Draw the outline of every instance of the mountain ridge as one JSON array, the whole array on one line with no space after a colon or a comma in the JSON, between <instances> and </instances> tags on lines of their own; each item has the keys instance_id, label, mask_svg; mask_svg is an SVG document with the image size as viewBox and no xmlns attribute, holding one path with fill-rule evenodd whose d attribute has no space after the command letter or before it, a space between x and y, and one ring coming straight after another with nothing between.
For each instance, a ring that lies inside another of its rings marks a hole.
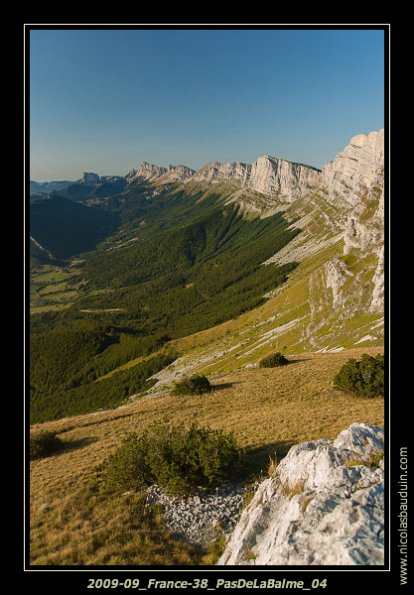
<instances>
[{"instance_id":1,"label":"mountain ridge","mask_svg":"<svg viewBox=\"0 0 414 595\"><path fill-rule=\"evenodd\" d=\"M377 161L383 160L384 129L366 134L358 134L352 137L347 147L332 160L320 169L313 166L267 155L260 156L253 163L211 161L196 171L185 165L170 165L166 167L157 165L144 161L137 168L130 171L124 176L101 176L92 172L84 172L83 177L75 182L62 181L39 183L31 180L31 191L42 192L41 187L57 189L61 189L66 185L80 183L88 185L124 180L129 184L147 182L166 184L177 182L214 182L229 180L254 191L269 196L279 196L283 201L292 202L312 189L322 184L328 186L331 197L344 194L343 177L344 169L348 171L353 191L362 182L366 182L367 175L358 175L358 171L352 167L352 161L360 162L361 154L366 156L366 166L370 164L370 152L374 151Z\"/></svg>"},{"instance_id":2,"label":"mountain ridge","mask_svg":"<svg viewBox=\"0 0 414 595\"><path fill-rule=\"evenodd\" d=\"M55 256L77 258L74 267L62 263L65 282L58 286L46 285L40 272L34 322L41 336L48 327L40 315L50 309L65 309L55 315L53 324L76 328L83 325L104 325L120 343L108 350L102 338L102 355L91 354L80 376L64 380L67 397L81 403L78 394L87 401L90 389L97 404L106 381L118 404L123 395L137 394L144 384L127 379L124 365L137 360L136 374L147 351L138 345L129 351L121 345L121 334L128 336L127 344L135 345L134 334L143 333L154 351L162 330L175 359L164 369L154 366L151 393L166 390L177 378L195 373L211 375L257 366L260 359L276 349L291 353L337 351L360 346L380 346L383 342L384 260L384 195L383 130L369 135L357 135L324 171L296 169L291 163L271 172L274 195L260 193L249 186L247 165L211 163L198 181L192 173L185 181L177 180L181 166L171 166L170 170L146 164L132 183L93 185L83 184L65 189L83 205L78 211L90 220L90 236L81 253L79 240L73 243L81 227L76 221L69 236L64 219L55 208L52 243L44 225L42 238L32 229L33 249L41 261L49 252ZM117 223L112 229L96 228L93 213L107 213ZM88 383L97 376L109 378L98 385ZM118 379L125 377L126 386L118 393ZM57 249L63 240L72 243L59 253ZM58 205L57 197L44 203ZM40 206L34 200L33 212ZM217 179L210 184L210 174ZM38 370L48 368L43 362ZM42 378L37 385L42 392ZM266 160L265 167L275 165Z\"/></svg>"}]
</instances>

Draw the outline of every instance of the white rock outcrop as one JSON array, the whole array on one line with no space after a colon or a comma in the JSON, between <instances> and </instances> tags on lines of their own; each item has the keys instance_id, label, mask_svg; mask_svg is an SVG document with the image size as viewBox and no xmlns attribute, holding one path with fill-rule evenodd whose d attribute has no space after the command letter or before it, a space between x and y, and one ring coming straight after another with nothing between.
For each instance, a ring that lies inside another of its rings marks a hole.
<instances>
[{"instance_id":1,"label":"white rock outcrop","mask_svg":"<svg viewBox=\"0 0 414 595\"><path fill-rule=\"evenodd\" d=\"M223 164L217 161L210 162L202 168L191 178L195 181L202 181L217 182L227 180L231 180L246 188L272 197L276 197L284 202L291 202L307 193L320 182L321 172L314 168L269 156L260 156L253 164L249 164L232 162Z\"/></svg>"},{"instance_id":2,"label":"white rock outcrop","mask_svg":"<svg viewBox=\"0 0 414 595\"><path fill-rule=\"evenodd\" d=\"M221 163L217 161L212 161L204 166L196 172L192 179L195 181L202 181L217 182L227 180L232 180L239 183L243 186L246 185L249 179L250 175L251 166L248 164L234 162L228 163Z\"/></svg>"},{"instance_id":3,"label":"white rock outcrop","mask_svg":"<svg viewBox=\"0 0 414 595\"><path fill-rule=\"evenodd\" d=\"M343 287L347 280L347 278L351 275L344 262L337 258L333 258L325 263L324 267L325 271L325 279L326 287L332 289L332 306L336 308L344 306L344 296Z\"/></svg>"},{"instance_id":4,"label":"white rock outcrop","mask_svg":"<svg viewBox=\"0 0 414 595\"><path fill-rule=\"evenodd\" d=\"M168 168L151 164L147 162L142 162L138 168L133 170L127 174L126 178L129 183L143 181L159 181L162 183L170 183L178 181L184 181L192 177L195 172L190 168L183 165L169 165Z\"/></svg>"},{"instance_id":5,"label":"white rock outcrop","mask_svg":"<svg viewBox=\"0 0 414 595\"><path fill-rule=\"evenodd\" d=\"M144 161L140 165L138 168L133 170L127 174L126 178L129 183L137 181L152 181L158 178L167 172L166 168L154 165Z\"/></svg>"},{"instance_id":6,"label":"white rock outcrop","mask_svg":"<svg viewBox=\"0 0 414 595\"><path fill-rule=\"evenodd\" d=\"M352 138L349 145L331 162L323 167L322 174L323 179L328 189L330 199L334 202L347 202L354 206L359 200L362 192L376 183L384 166L384 129L380 130L372 132L367 135L361 134Z\"/></svg>"},{"instance_id":7,"label":"white rock outcrop","mask_svg":"<svg viewBox=\"0 0 414 595\"><path fill-rule=\"evenodd\" d=\"M194 175L195 171L188 167L183 165L172 165L170 164L166 173L162 177L162 181L166 183L168 182L183 181L190 179Z\"/></svg>"},{"instance_id":8,"label":"white rock outcrop","mask_svg":"<svg viewBox=\"0 0 414 595\"><path fill-rule=\"evenodd\" d=\"M321 440L306 442L293 447L279 465L275 477L265 480L258 489L252 501L243 512L217 565L380 565L384 563L384 505L383 460L378 461L384 448L384 438L383 429L377 426L360 423L354 423L334 440Z\"/></svg>"},{"instance_id":9,"label":"white rock outcrop","mask_svg":"<svg viewBox=\"0 0 414 595\"><path fill-rule=\"evenodd\" d=\"M251 172L248 186L253 190L269 196L277 196L287 202L292 202L297 199L310 192L311 189L319 184L321 175L320 171L311 167L268 156L261 156L251 165Z\"/></svg>"}]
</instances>

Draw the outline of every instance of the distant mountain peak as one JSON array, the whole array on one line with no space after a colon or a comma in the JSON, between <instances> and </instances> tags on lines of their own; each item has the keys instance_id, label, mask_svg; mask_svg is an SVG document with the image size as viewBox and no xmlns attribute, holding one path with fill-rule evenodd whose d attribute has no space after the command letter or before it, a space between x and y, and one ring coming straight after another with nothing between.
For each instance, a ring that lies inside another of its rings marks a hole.
<instances>
[{"instance_id":1,"label":"distant mountain peak","mask_svg":"<svg viewBox=\"0 0 414 595\"><path fill-rule=\"evenodd\" d=\"M184 181L190 178L195 174L194 170L183 165L169 165L167 168L159 166L143 161L138 168L133 170L127 174L126 178L129 183L143 181L153 181L161 179L160 181L166 183L176 181Z\"/></svg>"},{"instance_id":2,"label":"distant mountain peak","mask_svg":"<svg viewBox=\"0 0 414 595\"><path fill-rule=\"evenodd\" d=\"M100 181L100 177L98 174L91 172L84 172L82 177L80 181L84 184L89 185L94 185L99 183Z\"/></svg>"},{"instance_id":3,"label":"distant mountain peak","mask_svg":"<svg viewBox=\"0 0 414 595\"><path fill-rule=\"evenodd\" d=\"M237 162L222 163L215 161L208 163L193 176L193 180L215 182L227 180L235 181L243 187L271 196L278 196L289 202L309 191L309 188L317 184L322 173L313 167L288 161L267 155L259 157L253 164L248 164Z\"/></svg>"}]
</instances>

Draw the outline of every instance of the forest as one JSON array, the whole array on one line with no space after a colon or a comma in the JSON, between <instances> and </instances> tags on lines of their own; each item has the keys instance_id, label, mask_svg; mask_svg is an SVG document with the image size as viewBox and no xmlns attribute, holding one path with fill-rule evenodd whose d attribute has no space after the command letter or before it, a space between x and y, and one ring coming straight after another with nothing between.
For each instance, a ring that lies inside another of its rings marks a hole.
<instances>
[{"instance_id":1,"label":"forest","mask_svg":"<svg viewBox=\"0 0 414 595\"><path fill-rule=\"evenodd\" d=\"M148 379L179 356L168 346L171 340L189 335L233 318L262 304L268 293L285 282L295 263L279 266L263 263L289 242L299 231L292 229L280 213L263 219L246 217L237 205L225 203L226 194L214 193L201 200L202 192L172 192L167 190L155 197L148 197L148 187L126 189L124 194L111 197L98 206L72 203L81 209L99 209L111 223L120 222L115 230L103 231L101 219L97 218L95 247L87 252L77 251L79 271L77 297L65 310L40 312L31 316L30 365L31 422L37 422L115 406L150 387ZM71 242L73 232L69 224L67 233L60 236L60 243ZM56 231L43 241L48 249L56 240ZM117 369L132 360L137 360L131 368ZM83 226L76 245L82 245ZM60 199L66 210L68 199ZM88 211L87 222L92 223Z\"/></svg>"}]
</instances>

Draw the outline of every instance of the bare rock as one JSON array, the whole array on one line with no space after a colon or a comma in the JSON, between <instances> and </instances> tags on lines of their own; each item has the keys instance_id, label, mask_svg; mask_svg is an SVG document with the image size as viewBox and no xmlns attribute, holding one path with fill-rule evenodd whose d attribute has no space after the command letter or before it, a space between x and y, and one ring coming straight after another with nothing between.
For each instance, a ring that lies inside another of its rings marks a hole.
<instances>
[{"instance_id":1,"label":"bare rock","mask_svg":"<svg viewBox=\"0 0 414 595\"><path fill-rule=\"evenodd\" d=\"M320 171L312 167L295 163L269 156L261 156L252 164L250 178L248 183L249 187L256 191L269 196L277 196L287 202L292 202L296 199L310 192L311 189L319 183L321 175Z\"/></svg>"},{"instance_id":2,"label":"bare rock","mask_svg":"<svg viewBox=\"0 0 414 595\"><path fill-rule=\"evenodd\" d=\"M353 424L347 429L340 433L335 441L326 440L310 441L293 447L279 466L277 476L266 480L261 484L249 506L244 510L217 565L382 565L384 558L384 498L383 465L370 466L368 459L372 454L383 450L383 428L366 424Z\"/></svg>"},{"instance_id":3,"label":"bare rock","mask_svg":"<svg viewBox=\"0 0 414 595\"><path fill-rule=\"evenodd\" d=\"M328 189L331 200L345 202L355 205L361 193L361 189L368 188L374 185L384 165L384 129L369 133L368 135L360 134L352 138L349 145L337 155L335 159L323 167L323 177Z\"/></svg>"},{"instance_id":4,"label":"bare rock","mask_svg":"<svg viewBox=\"0 0 414 595\"><path fill-rule=\"evenodd\" d=\"M245 186L250 176L251 165L247 164L234 162L223 164L217 161L212 161L201 168L193 177L193 181L201 181L218 182L226 180L232 180Z\"/></svg>"},{"instance_id":5,"label":"bare rock","mask_svg":"<svg viewBox=\"0 0 414 595\"><path fill-rule=\"evenodd\" d=\"M184 181L192 177L195 172L190 168L183 165L169 165L168 168L151 164L143 161L138 168L133 170L127 174L126 178L129 183L146 181L153 182L157 181L162 184L172 183L179 181Z\"/></svg>"}]
</instances>

